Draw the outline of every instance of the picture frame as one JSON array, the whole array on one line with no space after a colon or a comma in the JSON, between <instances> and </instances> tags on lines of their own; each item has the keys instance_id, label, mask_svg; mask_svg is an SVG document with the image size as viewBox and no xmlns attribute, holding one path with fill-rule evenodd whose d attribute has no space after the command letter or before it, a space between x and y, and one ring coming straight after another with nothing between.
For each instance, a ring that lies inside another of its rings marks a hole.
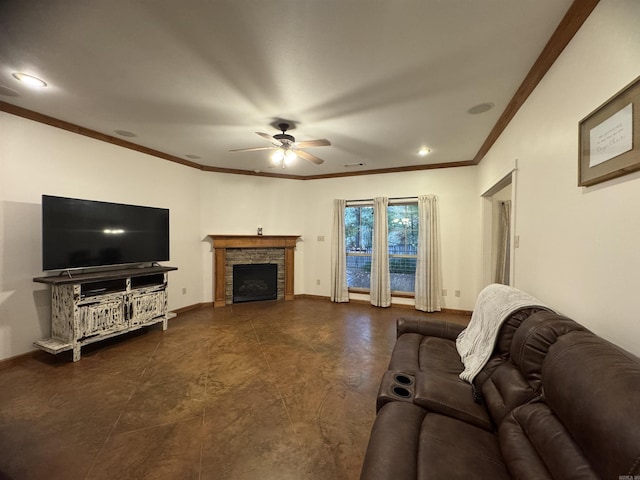
<instances>
[{"instance_id":1,"label":"picture frame","mask_svg":"<svg viewBox=\"0 0 640 480\"><path fill-rule=\"evenodd\" d=\"M640 76L625 87L579 122L579 143L578 186L590 186L640 170Z\"/></svg>"}]
</instances>

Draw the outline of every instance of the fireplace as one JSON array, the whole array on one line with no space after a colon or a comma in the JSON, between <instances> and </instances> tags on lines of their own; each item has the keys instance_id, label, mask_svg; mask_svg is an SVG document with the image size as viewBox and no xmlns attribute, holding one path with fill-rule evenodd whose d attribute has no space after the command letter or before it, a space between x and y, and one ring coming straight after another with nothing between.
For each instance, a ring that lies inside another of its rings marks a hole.
<instances>
[{"instance_id":1,"label":"fireplace","mask_svg":"<svg viewBox=\"0 0 640 480\"><path fill-rule=\"evenodd\" d=\"M270 300L277 300L277 290L278 268L277 264L265 263L259 263L257 264L239 264L233 265L233 303L237 303Z\"/></svg>"},{"instance_id":2,"label":"fireplace","mask_svg":"<svg viewBox=\"0 0 640 480\"><path fill-rule=\"evenodd\" d=\"M233 266L239 264L256 264L269 263L278 265L278 274L277 300L294 300L294 253L299 235L212 235L208 236L213 240L214 258L213 266L214 280L214 307L222 307L233 303Z\"/></svg>"}]
</instances>

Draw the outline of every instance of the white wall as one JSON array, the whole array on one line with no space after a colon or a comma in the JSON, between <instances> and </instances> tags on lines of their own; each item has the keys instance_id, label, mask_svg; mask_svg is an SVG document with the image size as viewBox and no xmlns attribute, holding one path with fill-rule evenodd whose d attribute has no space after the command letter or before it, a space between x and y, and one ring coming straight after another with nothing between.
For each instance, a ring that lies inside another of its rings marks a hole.
<instances>
[{"instance_id":1,"label":"white wall","mask_svg":"<svg viewBox=\"0 0 640 480\"><path fill-rule=\"evenodd\" d=\"M640 322L638 318L638 289L640 285L640 216L637 211L640 200L640 172L588 188L577 187L578 137L578 122L640 74L640 3L636 0L602 0L491 150L480 164L479 191L499 178L502 172L518 158L516 232L520 237L520 247L515 250L516 264L515 286L529 292L564 314L573 318L599 334L640 355Z\"/></svg>"},{"instance_id":2,"label":"white wall","mask_svg":"<svg viewBox=\"0 0 640 480\"><path fill-rule=\"evenodd\" d=\"M199 177L200 171L41 124L0 112L0 175L1 181L0 197L0 360L33 350L32 341L50 336L50 295L48 286L32 282L32 277L41 276L41 194L47 194L169 208L171 212L170 223L171 248L169 264L180 269L169 274L169 307L173 309L201 302L202 265L199 232L200 210ZM187 288L187 294L182 294L182 288Z\"/></svg>"}]
</instances>

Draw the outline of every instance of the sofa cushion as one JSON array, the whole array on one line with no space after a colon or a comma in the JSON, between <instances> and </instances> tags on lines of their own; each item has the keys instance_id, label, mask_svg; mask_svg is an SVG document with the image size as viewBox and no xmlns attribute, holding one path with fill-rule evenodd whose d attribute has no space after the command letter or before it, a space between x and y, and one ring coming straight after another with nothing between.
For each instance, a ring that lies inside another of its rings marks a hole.
<instances>
[{"instance_id":1,"label":"sofa cushion","mask_svg":"<svg viewBox=\"0 0 640 480\"><path fill-rule=\"evenodd\" d=\"M526 319L539 312L547 312L547 310L536 307L529 307L520 309L512 313L502 325L499 332L494 350L491 357L480 372L475 376L474 383L480 390L486 380L492 376L496 368L507 360L511 351L511 344L515 334Z\"/></svg>"},{"instance_id":2,"label":"sofa cushion","mask_svg":"<svg viewBox=\"0 0 640 480\"><path fill-rule=\"evenodd\" d=\"M388 369L413 373L421 370L447 372L457 375L462 371L462 365L456 350L454 341L439 337L425 336L415 333L406 333L397 338L392 354Z\"/></svg>"},{"instance_id":3,"label":"sofa cushion","mask_svg":"<svg viewBox=\"0 0 640 480\"><path fill-rule=\"evenodd\" d=\"M548 310L535 307L529 307L520 309L512 313L502 326L495 347L494 355L498 355L509 354L511 350L511 344L514 336L523 322L532 315L538 312L545 312Z\"/></svg>"},{"instance_id":4,"label":"sofa cushion","mask_svg":"<svg viewBox=\"0 0 640 480\"><path fill-rule=\"evenodd\" d=\"M424 337L419 348L419 370L430 372L435 372L448 373L457 375L462 371L463 367L459 356L455 347L455 342L437 337Z\"/></svg>"},{"instance_id":5,"label":"sofa cushion","mask_svg":"<svg viewBox=\"0 0 640 480\"><path fill-rule=\"evenodd\" d=\"M551 347L543 365L542 378L545 401L557 416L576 443L581 449L595 471L603 478L640 475L640 359L603 339L588 332L575 331L563 336Z\"/></svg>"},{"instance_id":6,"label":"sofa cushion","mask_svg":"<svg viewBox=\"0 0 640 480\"><path fill-rule=\"evenodd\" d=\"M511 412L500 426L499 433L499 438L504 460L513 478L525 480L550 480L557 479L594 480L598 478L581 451L579 447L573 440L559 420L545 403L531 403L522 406Z\"/></svg>"},{"instance_id":7,"label":"sofa cushion","mask_svg":"<svg viewBox=\"0 0 640 480\"><path fill-rule=\"evenodd\" d=\"M548 311L539 311L526 318L514 333L510 346L510 354L508 360L500 364L482 386L483 395L488 409L495 424L499 425L507 414L516 407L528 402L541 394L541 374L543 362L549 349L559 337L571 331L580 330L586 330L581 325L570 319Z\"/></svg>"},{"instance_id":8,"label":"sofa cushion","mask_svg":"<svg viewBox=\"0 0 640 480\"><path fill-rule=\"evenodd\" d=\"M460 333L466 328L464 325L440 320L439 319L419 317L399 317L396 322L397 336L398 337L405 333L416 333L425 336L430 336L444 338L451 340L455 340Z\"/></svg>"},{"instance_id":9,"label":"sofa cushion","mask_svg":"<svg viewBox=\"0 0 640 480\"><path fill-rule=\"evenodd\" d=\"M587 331L584 327L571 319L551 312L542 311L526 319L514 335L510 350L510 359L519 369L527 381L536 389L540 389L542 365L550 347L562 336L572 331Z\"/></svg>"},{"instance_id":10,"label":"sofa cushion","mask_svg":"<svg viewBox=\"0 0 640 480\"><path fill-rule=\"evenodd\" d=\"M384 405L379 411L373 426L361 473L361 480L393 479L398 480L435 479L484 479L498 480L510 478L502 460L497 435L453 418L429 412L411 403L391 402Z\"/></svg>"},{"instance_id":11,"label":"sofa cushion","mask_svg":"<svg viewBox=\"0 0 640 480\"><path fill-rule=\"evenodd\" d=\"M437 372L422 372L416 374L414 403L432 412L450 416L487 430L494 431L494 426L486 409L483 405L472 400L472 386L453 375L443 375Z\"/></svg>"},{"instance_id":12,"label":"sofa cushion","mask_svg":"<svg viewBox=\"0 0 640 480\"><path fill-rule=\"evenodd\" d=\"M428 412L422 423L421 427L418 457L417 479L465 479L486 479L497 480L510 478L507 470L503 462L497 435L462 421L443 415Z\"/></svg>"}]
</instances>

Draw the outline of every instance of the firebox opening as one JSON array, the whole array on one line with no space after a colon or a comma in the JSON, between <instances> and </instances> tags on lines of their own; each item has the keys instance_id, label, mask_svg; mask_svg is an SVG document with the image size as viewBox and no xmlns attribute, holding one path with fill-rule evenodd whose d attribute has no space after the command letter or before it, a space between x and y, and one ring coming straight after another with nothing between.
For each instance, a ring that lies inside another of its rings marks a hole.
<instances>
[{"instance_id":1,"label":"firebox opening","mask_svg":"<svg viewBox=\"0 0 640 480\"><path fill-rule=\"evenodd\" d=\"M277 299L277 264L264 263L262 264L243 264L233 265L233 303L251 302L256 301L273 300Z\"/></svg>"}]
</instances>

